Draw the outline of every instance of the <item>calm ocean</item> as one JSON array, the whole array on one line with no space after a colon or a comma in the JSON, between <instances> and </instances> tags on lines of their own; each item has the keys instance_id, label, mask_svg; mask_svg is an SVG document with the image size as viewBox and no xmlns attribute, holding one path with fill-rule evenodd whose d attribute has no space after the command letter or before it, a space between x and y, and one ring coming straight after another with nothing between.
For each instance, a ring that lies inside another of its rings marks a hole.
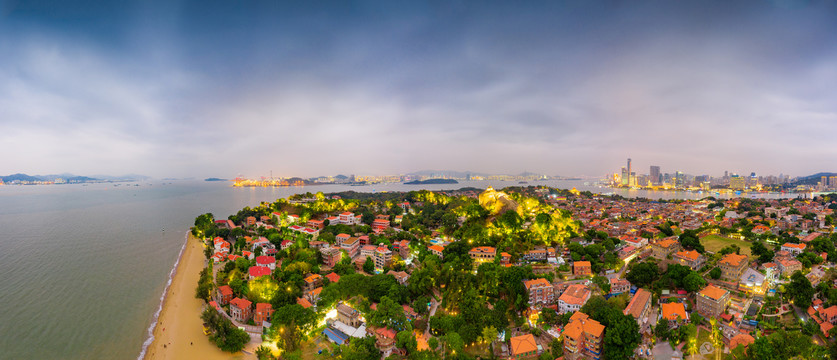
<instances>
[{"instance_id":1,"label":"calm ocean","mask_svg":"<svg viewBox=\"0 0 837 360\"><path fill-rule=\"evenodd\" d=\"M224 218L246 206L256 206L262 201L273 201L299 192L382 191L458 189L465 186L501 188L518 184L514 182L463 182L459 184L419 186L396 184L355 187L333 185L289 188L232 188L225 182L179 181L146 183L104 184L35 186L0 186L0 326L0 359L136 359L148 334L147 330L160 304L160 298L189 228L197 215L210 211L218 218ZM707 194L626 191L623 196L647 196L653 198L699 198ZM586 186L580 181L549 181L532 183L606 193L614 190Z\"/></svg>"}]
</instances>

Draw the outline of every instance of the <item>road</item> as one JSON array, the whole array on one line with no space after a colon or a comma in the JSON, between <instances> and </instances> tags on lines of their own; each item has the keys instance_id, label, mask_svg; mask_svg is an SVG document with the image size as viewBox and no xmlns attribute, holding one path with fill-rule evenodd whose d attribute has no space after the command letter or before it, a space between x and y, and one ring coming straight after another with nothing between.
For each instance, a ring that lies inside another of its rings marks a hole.
<instances>
[{"instance_id":1,"label":"road","mask_svg":"<svg viewBox=\"0 0 837 360\"><path fill-rule=\"evenodd\" d=\"M431 299L431 307L429 312L428 319L424 335L425 339L429 339L429 335L430 325L429 319L433 316L434 316L436 312L440 302L437 302L434 297L434 299ZM437 289L433 289L434 295L439 298L441 299L441 295L438 291Z\"/></svg>"}]
</instances>

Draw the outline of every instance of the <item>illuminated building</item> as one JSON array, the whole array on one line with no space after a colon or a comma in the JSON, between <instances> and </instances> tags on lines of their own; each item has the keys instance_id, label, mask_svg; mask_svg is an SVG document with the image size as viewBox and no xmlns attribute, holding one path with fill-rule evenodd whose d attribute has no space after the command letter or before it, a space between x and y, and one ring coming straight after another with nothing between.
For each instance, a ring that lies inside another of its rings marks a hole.
<instances>
[{"instance_id":1,"label":"illuminated building","mask_svg":"<svg viewBox=\"0 0 837 360\"><path fill-rule=\"evenodd\" d=\"M564 358L568 360L587 359L593 359L597 360L601 358L602 342L605 327L598 322L592 319L586 314L577 311L571 318L564 330Z\"/></svg>"},{"instance_id":2,"label":"illuminated building","mask_svg":"<svg viewBox=\"0 0 837 360\"><path fill-rule=\"evenodd\" d=\"M727 304L729 303L730 295L729 291L717 287L713 285L709 285L699 292L696 297L697 301L697 309L700 314L708 318L717 317L724 312Z\"/></svg>"}]
</instances>

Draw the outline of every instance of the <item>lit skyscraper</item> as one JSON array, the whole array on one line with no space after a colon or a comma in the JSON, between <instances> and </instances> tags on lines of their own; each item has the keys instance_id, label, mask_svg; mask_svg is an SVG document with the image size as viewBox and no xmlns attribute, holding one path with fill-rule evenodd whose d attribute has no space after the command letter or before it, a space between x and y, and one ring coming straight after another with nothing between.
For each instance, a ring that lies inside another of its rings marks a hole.
<instances>
[{"instance_id":1,"label":"lit skyscraper","mask_svg":"<svg viewBox=\"0 0 837 360\"><path fill-rule=\"evenodd\" d=\"M657 186L660 182L660 167L658 166L650 166L650 171L649 173L651 182Z\"/></svg>"}]
</instances>

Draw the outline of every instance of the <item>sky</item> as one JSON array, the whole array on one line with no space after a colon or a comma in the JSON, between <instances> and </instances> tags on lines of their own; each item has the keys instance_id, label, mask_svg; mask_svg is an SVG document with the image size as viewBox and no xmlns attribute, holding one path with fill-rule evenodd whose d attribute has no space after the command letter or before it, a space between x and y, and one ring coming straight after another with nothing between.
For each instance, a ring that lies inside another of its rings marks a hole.
<instances>
[{"instance_id":1,"label":"sky","mask_svg":"<svg viewBox=\"0 0 837 360\"><path fill-rule=\"evenodd\" d=\"M837 126L837 1L362 1L26 1L0 0L0 173L48 174L68 172L81 175L137 173L157 177L203 177L312 176L343 174L404 174L424 168L514 174L526 171L550 175L599 176L619 171L629 156L637 173L647 173L649 164L661 166L663 172L720 175L726 170L739 173L808 175L821 171L837 171L837 145L832 141Z\"/></svg>"}]
</instances>

